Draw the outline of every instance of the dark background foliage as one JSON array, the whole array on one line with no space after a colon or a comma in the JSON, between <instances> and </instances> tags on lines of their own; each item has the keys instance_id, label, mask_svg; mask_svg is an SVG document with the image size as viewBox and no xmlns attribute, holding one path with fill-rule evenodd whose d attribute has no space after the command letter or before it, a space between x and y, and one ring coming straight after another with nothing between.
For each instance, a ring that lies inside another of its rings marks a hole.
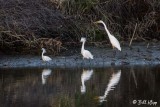
<instances>
[{"instance_id":1,"label":"dark background foliage","mask_svg":"<svg viewBox=\"0 0 160 107\"><path fill-rule=\"evenodd\" d=\"M160 30L160 0L83 0L85 1L79 0L0 0L0 47L1 51L10 53L10 51L18 52L22 53L30 52L39 52L40 48L43 47L47 48L52 53L56 54L62 50L73 46L74 43L75 47L79 42L80 36L85 36L90 43L97 42L103 42L104 40L108 41L107 35L103 28L99 25L95 25L93 22L101 19L105 22L110 32L122 42L125 41L130 41L134 33L133 40L138 41L144 41L146 42L154 40L160 40L159 34Z\"/></svg>"}]
</instances>

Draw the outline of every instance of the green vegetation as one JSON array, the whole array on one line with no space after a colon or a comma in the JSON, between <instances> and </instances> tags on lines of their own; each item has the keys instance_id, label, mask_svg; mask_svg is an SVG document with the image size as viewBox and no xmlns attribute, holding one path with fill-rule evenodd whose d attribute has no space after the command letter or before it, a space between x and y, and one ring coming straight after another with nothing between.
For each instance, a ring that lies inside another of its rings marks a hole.
<instances>
[{"instance_id":1,"label":"green vegetation","mask_svg":"<svg viewBox=\"0 0 160 107\"><path fill-rule=\"evenodd\" d=\"M11 53L9 52L14 51L24 53L39 53L41 47L47 48L47 51L57 54L62 50L78 43L81 36L87 36L87 40L91 42L104 42L105 38L107 42L106 32L99 30L102 28L92 23L101 19L106 23L109 30L121 41L130 41L133 35L134 36L133 40L142 41L159 40L160 22L160 17L159 13L160 7L160 0L141 0L137 1L131 0L130 1L126 0L73 0L4 0L0 2L0 51Z\"/></svg>"}]
</instances>

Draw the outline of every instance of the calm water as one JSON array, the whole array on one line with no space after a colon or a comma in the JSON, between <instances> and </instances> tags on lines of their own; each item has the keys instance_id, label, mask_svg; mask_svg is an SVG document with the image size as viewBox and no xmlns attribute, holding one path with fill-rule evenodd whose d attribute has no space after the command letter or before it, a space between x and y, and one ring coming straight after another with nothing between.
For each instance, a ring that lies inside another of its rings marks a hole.
<instances>
[{"instance_id":1,"label":"calm water","mask_svg":"<svg viewBox=\"0 0 160 107\"><path fill-rule=\"evenodd\" d=\"M156 66L154 67L121 67L113 68L115 67L101 68L88 68L62 69L36 68L38 69L33 68L17 69L0 69L0 107L137 107L144 107L146 106L151 107L160 106L160 67Z\"/></svg>"}]
</instances>

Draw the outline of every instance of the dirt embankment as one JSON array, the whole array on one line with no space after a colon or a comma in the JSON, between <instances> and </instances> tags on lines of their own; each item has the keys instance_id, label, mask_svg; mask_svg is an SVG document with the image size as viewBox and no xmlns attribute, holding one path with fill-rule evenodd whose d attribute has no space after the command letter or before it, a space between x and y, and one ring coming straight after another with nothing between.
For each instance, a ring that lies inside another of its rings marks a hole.
<instances>
[{"instance_id":1,"label":"dirt embankment","mask_svg":"<svg viewBox=\"0 0 160 107\"><path fill-rule=\"evenodd\" d=\"M152 44L149 45L147 49L147 44L143 43L144 44L133 44L133 46L131 47L126 46L128 45L123 45L122 47L122 51L116 51L116 55L114 57L113 54L114 51L110 48L112 47L105 47L101 48L95 47L86 47L86 49L90 50L94 56L94 59L92 60L86 60L88 59L83 60L81 55L80 54L80 48L75 50L69 50L66 52L57 57L49 55L52 59L53 60L47 63L43 63L41 59L41 55L37 56L27 56L29 55L23 56L7 56L5 55L1 56L0 63L0 68L4 68L21 67L68 67L66 68L75 67L101 67L115 65L115 66L128 65L151 65L160 64L160 54L159 56L160 50L160 43Z\"/></svg>"}]
</instances>

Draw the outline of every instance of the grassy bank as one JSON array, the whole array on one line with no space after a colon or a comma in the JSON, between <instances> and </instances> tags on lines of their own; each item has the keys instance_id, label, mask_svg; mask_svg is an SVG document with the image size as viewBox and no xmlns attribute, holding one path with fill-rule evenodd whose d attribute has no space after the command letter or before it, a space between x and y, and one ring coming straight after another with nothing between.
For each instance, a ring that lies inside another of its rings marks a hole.
<instances>
[{"instance_id":1,"label":"grassy bank","mask_svg":"<svg viewBox=\"0 0 160 107\"><path fill-rule=\"evenodd\" d=\"M41 47L45 47L50 52L56 55L61 51L74 45L76 46L81 36L86 36L90 42L104 42L104 40L108 41L106 33L101 27L92 23L100 19L104 20L107 26L112 33L121 41L130 41L133 36L133 41L143 41L160 40L159 34L160 32L160 1L158 0L121 0L87 0L83 1L79 0L29 0L1 0L0 3L0 50L3 52L11 53L11 51L15 52L26 53L39 53Z\"/></svg>"}]
</instances>

